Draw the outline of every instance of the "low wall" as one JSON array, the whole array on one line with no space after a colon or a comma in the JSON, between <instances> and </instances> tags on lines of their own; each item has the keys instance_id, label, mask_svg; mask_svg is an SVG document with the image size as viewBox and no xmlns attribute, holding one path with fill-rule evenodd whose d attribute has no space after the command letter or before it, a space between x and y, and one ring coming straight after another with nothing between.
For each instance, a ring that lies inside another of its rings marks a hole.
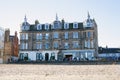
<instances>
[{"instance_id":1,"label":"low wall","mask_svg":"<svg viewBox=\"0 0 120 80\"><path fill-rule=\"evenodd\" d=\"M103 65L116 64L120 64L120 61L65 61L67 62L59 61L22 61L18 62L11 62L7 64L45 64L58 65Z\"/></svg>"}]
</instances>

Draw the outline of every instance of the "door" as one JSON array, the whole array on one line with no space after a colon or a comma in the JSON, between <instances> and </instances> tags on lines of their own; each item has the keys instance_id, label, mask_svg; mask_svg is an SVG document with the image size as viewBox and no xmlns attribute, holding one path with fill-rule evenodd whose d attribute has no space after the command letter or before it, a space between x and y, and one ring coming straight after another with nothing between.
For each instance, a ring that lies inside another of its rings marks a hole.
<instances>
[{"instance_id":1,"label":"door","mask_svg":"<svg viewBox=\"0 0 120 80\"><path fill-rule=\"evenodd\" d=\"M47 52L45 55L45 61L48 61L49 59L49 54Z\"/></svg>"}]
</instances>

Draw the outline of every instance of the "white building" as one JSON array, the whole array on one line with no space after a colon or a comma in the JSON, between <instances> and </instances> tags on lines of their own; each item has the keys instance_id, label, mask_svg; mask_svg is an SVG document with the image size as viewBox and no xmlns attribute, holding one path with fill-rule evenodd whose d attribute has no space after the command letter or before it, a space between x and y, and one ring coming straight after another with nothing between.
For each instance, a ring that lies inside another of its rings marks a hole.
<instances>
[{"instance_id":1,"label":"white building","mask_svg":"<svg viewBox=\"0 0 120 80\"><path fill-rule=\"evenodd\" d=\"M3 63L3 58L4 46L4 30L1 26L0 29L0 63Z\"/></svg>"}]
</instances>

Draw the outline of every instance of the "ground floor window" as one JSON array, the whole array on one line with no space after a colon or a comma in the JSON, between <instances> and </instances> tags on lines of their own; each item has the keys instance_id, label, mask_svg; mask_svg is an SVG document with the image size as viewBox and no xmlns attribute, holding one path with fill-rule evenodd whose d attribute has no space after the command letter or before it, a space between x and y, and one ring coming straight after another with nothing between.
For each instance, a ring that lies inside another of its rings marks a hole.
<instances>
[{"instance_id":1,"label":"ground floor window","mask_svg":"<svg viewBox=\"0 0 120 80\"><path fill-rule=\"evenodd\" d=\"M28 60L28 53L20 53L20 60L26 60L24 61Z\"/></svg>"},{"instance_id":2,"label":"ground floor window","mask_svg":"<svg viewBox=\"0 0 120 80\"><path fill-rule=\"evenodd\" d=\"M92 60L93 56L94 58L94 53L92 52L82 52L84 53L80 53L80 59L83 60Z\"/></svg>"},{"instance_id":3,"label":"ground floor window","mask_svg":"<svg viewBox=\"0 0 120 80\"><path fill-rule=\"evenodd\" d=\"M36 60L42 60L43 58L42 53L36 53Z\"/></svg>"},{"instance_id":4,"label":"ground floor window","mask_svg":"<svg viewBox=\"0 0 120 80\"><path fill-rule=\"evenodd\" d=\"M24 53L20 53L20 60L24 60Z\"/></svg>"},{"instance_id":5,"label":"ground floor window","mask_svg":"<svg viewBox=\"0 0 120 80\"><path fill-rule=\"evenodd\" d=\"M28 60L28 53L25 53L24 55L24 59L25 61Z\"/></svg>"},{"instance_id":6,"label":"ground floor window","mask_svg":"<svg viewBox=\"0 0 120 80\"><path fill-rule=\"evenodd\" d=\"M55 60L55 53L51 53L51 55L50 60L53 61Z\"/></svg>"}]
</instances>

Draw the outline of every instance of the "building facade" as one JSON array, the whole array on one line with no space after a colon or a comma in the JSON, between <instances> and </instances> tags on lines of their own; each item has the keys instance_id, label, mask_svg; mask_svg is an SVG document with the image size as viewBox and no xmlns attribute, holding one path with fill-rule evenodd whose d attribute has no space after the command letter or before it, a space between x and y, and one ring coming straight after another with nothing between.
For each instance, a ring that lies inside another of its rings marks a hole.
<instances>
[{"instance_id":1,"label":"building facade","mask_svg":"<svg viewBox=\"0 0 120 80\"><path fill-rule=\"evenodd\" d=\"M16 31L14 36L11 36L10 34L10 30L8 29L5 30L4 44L4 53L3 62L6 63L11 62L9 61L14 61L18 59L18 52L19 54L18 50L19 50L18 44L18 40L17 33Z\"/></svg>"},{"instance_id":2,"label":"building facade","mask_svg":"<svg viewBox=\"0 0 120 80\"><path fill-rule=\"evenodd\" d=\"M93 60L91 59L98 56L98 40L97 25L94 19L91 19L89 14L88 12L88 16L86 20L82 22L72 22L74 23L65 22L65 20L59 20L57 14L54 22L50 24L46 23L47 24L41 24L37 21L35 21L35 24L29 24L27 21L27 19L25 15L24 21L21 26L20 39L20 45L19 56L20 60L28 59L29 60L35 61L39 60L43 61L56 60L84 60L86 59Z\"/></svg>"},{"instance_id":3,"label":"building facade","mask_svg":"<svg viewBox=\"0 0 120 80\"><path fill-rule=\"evenodd\" d=\"M111 48L105 47L107 48L99 47L98 51L99 53L98 57L105 60L112 61L120 61L120 48Z\"/></svg>"},{"instance_id":4,"label":"building facade","mask_svg":"<svg viewBox=\"0 0 120 80\"><path fill-rule=\"evenodd\" d=\"M1 26L0 29L0 63L3 63L3 59L4 49L4 35L5 33L3 28Z\"/></svg>"}]
</instances>

